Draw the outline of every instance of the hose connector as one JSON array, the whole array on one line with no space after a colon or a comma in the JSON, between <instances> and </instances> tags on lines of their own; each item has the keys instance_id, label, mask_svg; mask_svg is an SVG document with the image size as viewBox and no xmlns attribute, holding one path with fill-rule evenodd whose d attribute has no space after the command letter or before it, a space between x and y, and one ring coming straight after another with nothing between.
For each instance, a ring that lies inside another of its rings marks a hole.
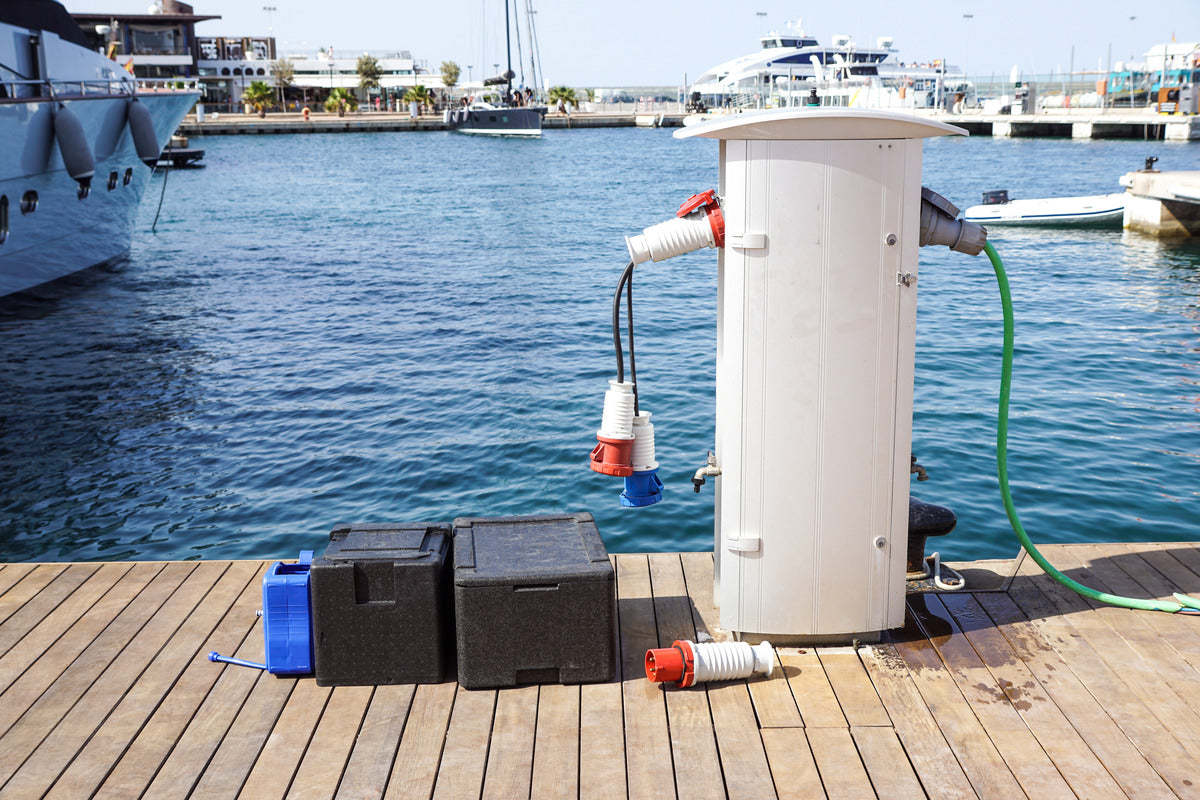
<instances>
[{"instance_id":1,"label":"hose connector","mask_svg":"<svg viewBox=\"0 0 1200 800\"><path fill-rule=\"evenodd\" d=\"M922 187L922 195L920 219L920 246L933 245L944 245L953 250L974 256L982 252L987 240L986 228L967 220L958 218L959 209L944 197L926 187Z\"/></svg>"},{"instance_id":2,"label":"hose connector","mask_svg":"<svg viewBox=\"0 0 1200 800\"><path fill-rule=\"evenodd\" d=\"M639 235L625 238L631 259L635 264L650 260L657 262L705 247L721 248L724 244L725 224L719 200L713 189L689 197L679 208L676 218L647 228Z\"/></svg>"}]
</instances>

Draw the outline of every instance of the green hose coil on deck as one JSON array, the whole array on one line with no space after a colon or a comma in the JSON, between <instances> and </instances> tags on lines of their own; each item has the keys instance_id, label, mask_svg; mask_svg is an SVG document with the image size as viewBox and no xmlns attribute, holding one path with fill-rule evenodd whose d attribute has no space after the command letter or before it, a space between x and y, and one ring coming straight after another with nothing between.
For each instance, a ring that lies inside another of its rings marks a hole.
<instances>
[{"instance_id":1,"label":"green hose coil on deck","mask_svg":"<svg viewBox=\"0 0 1200 800\"><path fill-rule=\"evenodd\" d=\"M1112 605L1139 610L1151 610L1175 613L1187 608L1197 608L1189 603L1137 599L1114 595L1089 588L1068 577L1051 565L1033 544L1020 522L1012 499L1007 470L1007 451L1008 419L1014 346L1014 316L1010 289L1001 259L989 241L983 248L994 269L1002 300L1004 324L1003 358L998 413L996 447L997 468L1000 488L1006 512L1012 527L1024 549L1044 571L1062 585L1087 598Z\"/></svg>"}]
</instances>

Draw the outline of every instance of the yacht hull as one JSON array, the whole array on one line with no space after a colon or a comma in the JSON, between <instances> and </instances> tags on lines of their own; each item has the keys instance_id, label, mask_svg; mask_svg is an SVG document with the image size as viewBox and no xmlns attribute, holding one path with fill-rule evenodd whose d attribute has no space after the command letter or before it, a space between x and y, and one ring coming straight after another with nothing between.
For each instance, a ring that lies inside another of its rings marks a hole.
<instances>
[{"instance_id":1,"label":"yacht hull","mask_svg":"<svg viewBox=\"0 0 1200 800\"><path fill-rule=\"evenodd\" d=\"M21 291L95 265L128 255L137 208L153 173L139 158L127 122L126 95L64 99L63 104L80 120L95 161L95 172L88 195L80 197L79 185L67 172L54 135L52 101L35 97L0 103L0 207L7 203L7 212L0 210L0 296ZM198 96L195 92L152 92L137 95L150 112L157 142L163 146Z\"/></svg>"},{"instance_id":2,"label":"yacht hull","mask_svg":"<svg viewBox=\"0 0 1200 800\"><path fill-rule=\"evenodd\" d=\"M453 132L471 135L536 137L541 135L541 112L534 108L511 108L502 107L491 109L478 109L474 108L462 109L447 112L447 123Z\"/></svg>"}]
</instances>

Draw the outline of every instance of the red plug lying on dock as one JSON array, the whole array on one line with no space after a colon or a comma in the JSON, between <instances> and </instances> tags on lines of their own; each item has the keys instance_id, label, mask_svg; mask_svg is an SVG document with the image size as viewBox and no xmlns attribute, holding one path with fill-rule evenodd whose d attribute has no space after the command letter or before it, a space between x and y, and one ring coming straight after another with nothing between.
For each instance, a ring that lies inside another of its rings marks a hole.
<instances>
[{"instance_id":1,"label":"red plug lying on dock","mask_svg":"<svg viewBox=\"0 0 1200 800\"><path fill-rule=\"evenodd\" d=\"M647 678L653 682L674 682L679 688L686 688L697 682L746 678L756 674L770 676L774 665L774 650L768 641L752 646L744 642L700 643L677 639L670 648L651 649L646 652L645 661Z\"/></svg>"}]
</instances>

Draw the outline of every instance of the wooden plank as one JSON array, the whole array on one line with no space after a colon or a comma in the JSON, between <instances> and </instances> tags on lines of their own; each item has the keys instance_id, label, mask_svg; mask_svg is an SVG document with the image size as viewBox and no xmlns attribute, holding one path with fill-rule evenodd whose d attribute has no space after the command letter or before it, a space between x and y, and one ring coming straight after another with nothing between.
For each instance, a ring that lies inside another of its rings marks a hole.
<instances>
[{"instance_id":1,"label":"wooden plank","mask_svg":"<svg viewBox=\"0 0 1200 800\"><path fill-rule=\"evenodd\" d=\"M261 747L253 746L259 743L259 736L238 737L239 744L244 743L251 746L227 747L228 737L197 786L196 795L200 797L225 797L232 795L249 800L265 800L284 797L290 787L333 690L329 687L319 686L311 679L282 679L295 684L287 701ZM365 707L367 701L360 693L353 696Z\"/></svg>"},{"instance_id":2,"label":"wooden plank","mask_svg":"<svg viewBox=\"0 0 1200 800\"><path fill-rule=\"evenodd\" d=\"M767 756L776 793L779 800L822 800L826 795L804 730L799 728L761 729L761 735Z\"/></svg>"},{"instance_id":3,"label":"wooden plank","mask_svg":"<svg viewBox=\"0 0 1200 800\"><path fill-rule=\"evenodd\" d=\"M683 566L689 596L692 602L694 617L694 625L698 638L716 641L726 641L729 635L719 627L719 612L715 605L714 592L714 565L712 552L681 553L681 562Z\"/></svg>"},{"instance_id":4,"label":"wooden plank","mask_svg":"<svg viewBox=\"0 0 1200 800\"><path fill-rule=\"evenodd\" d=\"M1180 743L1185 745L1200 740L1200 718L1179 695L1169 681L1171 659L1163 657L1163 643L1155 636L1148 636L1139 612L1111 607L1098 607L1047 576L1039 576L1031 579L1052 602L1063 618L1088 644L1097 657L1105 661L1115 673L1154 714ZM1049 547L1060 563L1067 559L1067 554ZM1136 640L1138 647L1131 646L1129 639ZM1143 646L1148 650L1144 655L1140 650Z\"/></svg>"},{"instance_id":5,"label":"wooden plank","mask_svg":"<svg viewBox=\"0 0 1200 800\"><path fill-rule=\"evenodd\" d=\"M147 789L145 796L157 798L189 797L218 750L241 750L251 765L296 682L292 680L282 680L254 669L209 663L220 674L210 692L187 726ZM264 660L264 644L262 635L249 635L236 653L236 657L258 663ZM106 786L101 793L117 799L128 797ZM238 777L238 785L228 795L235 795L250 766L246 764Z\"/></svg>"},{"instance_id":6,"label":"wooden plank","mask_svg":"<svg viewBox=\"0 0 1200 800\"><path fill-rule=\"evenodd\" d=\"M38 625L96 573L98 564L77 564L69 566L62 571L35 596L23 604L0 624L0 654L5 653Z\"/></svg>"},{"instance_id":7,"label":"wooden plank","mask_svg":"<svg viewBox=\"0 0 1200 800\"><path fill-rule=\"evenodd\" d=\"M4 596L11 587L15 585L27 575L35 569L37 565L28 563L22 564L11 564L3 565L3 569L0 572L0 604L6 603Z\"/></svg>"},{"instance_id":8,"label":"wooden plank","mask_svg":"<svg viewBox=\"0 0 1200 800\"><path fill-rule=\"evenodd\" d=\"M1163 545L1169 555L1189 570L1195 577L1189 580L1179 580L1177 590L1186 593L1200 594L1200 543L1179 543L1177 544Z\"/></svg>"},{"instance_id":9,"label":"wooden plank","mask_svg":"<svg viewBox=\"0 0 1200 800\"><path fill-rule=\"evenodd\" d=\"M0 597L0 623L3 623L16 613L30 600L38 595L43 589L57 578L67 568L67 564L41 564L24 575L19 582L7 589Z\"/></svg>"},{"instance_id":10,"label":"wooden plank","mask_svg":"<svg viewBox=\"0 0 1200 800\"><path fill-rule=\"evenodd\" d=\"M389 800L429 798L433 793L452 710L457 696L457 685L452 682L417 686L389 780L385 797Z\"/></svg>"},{"instance_id":11,"label":"wooden plank","mask_svg":"<svg viewBox=\"0 0 1200 800\"><path fill-rule=\"evenodd\" d=\"M842 647L838 648L818 648L816 652L848 725L857 727L872 726L891 726L891 721L881 701L854 648Z\"/></svg>"},{"instance_id":12,"label":"wooden plank","mask_svg":"<svg viewBox=\"0 0 1200 800\"><path fill-rule=\"evenodd\" d=\"M47 690L35 699L28 695L10 697L11 692L6 692L3 713L11 713L11 709L21 708L25 711L0 739L0 784L7 783L25 760L100 677L107 672L122 651L158 613L193 570L194 564L170 564L117 617L51 685ZM140 674L143 665L135 665L133 676Z\"/></svg>"},{"instance_id":13,"label":"wooden plank","mask_svg":"<svg viewBox=\"0 0 1200 800\"><path fill-rule=\"evenodd\" d=\"M44 797L70 799L91 796L153 712L176 687L176 682L189 663L197 663L197 648L214 630L257 573L258 565L252 562L237 562L229 566L198 607L191 613L173 636L154 657L150 665L124 695L100 728ZM50 736L42 746L53 746L56 757L67 750L62 737ZM69 714L61 724L82 730L87 727L81 721L73 723ZM111 686L111 682L105 681L92 690L107 691ZM198 568L192 577L209 580ZM77 708L85 705L86 697Z\"/></svg>"},{"instance_id":14,"label":"wooden plank","mask_svg":"<svg viewBox=\"0 0 1200 800\"><path fill-rule=\"evenodd\" d=\"M626 742L626 767L628 795L635 800L665 800L676 796L674 782L664 780L664 773L673 766L670 733L668 725L664 693L661 688L645 679L644 652L658 643L650 581L648 558L644 555L617 555L619 625L622 673L622 689Z\"/></svg>"},{"instance_id":15,"label":"wooden plank","mask_svg":"<svg viewBox=\"0 0 1200 800\"><path fill-rule=\"evenodd\" d=\"M681 689L665 684L662 689L667 708L667 715L675 774L674 778L676 789L680 797L698 800L705 798L723 800L726 796L723 783L712 778L721 772L708 696L704 686ZM681 561L677 554L653 554L648 557L658 640L658 646L666 647L676 640L695 640L696 635L693 621L692 604L688 595Z\"/></svg>"},{"instance_id":16,"label":"wooden plank","mask_svg":"<svg viewBox=\"0 0 1200 800\"><path fill-rule=\"evenodd\" d=\"M1174 592L1180 592L1197 591L1196 585L1200 578L1186 567L1162 546L1133 544L1126 546L1129 552L1140 557L1133 563L1122 561L1121 566L1150 596L1171 599ZM1155 614L1156 627L1179 653L1196 669L1200 669L1200 627L1195 625L1195 620L1187 616L1168 616Z\"/></svg>"},{"instance_id":17,"label":"wooden plank","mask_svg":"<svg viewBox=\"0 0 1200 800\"><path fill-rule=\"evenodd\" d=\"M807 648L781 647L776 651L805 727L848 727L848 723L815 649Z\"/></svg>"},{"instance_id":18,"label":"wooden plank","mask_svg":"<svg viewBox=\"0 0 1200 800\"><path fill-rule=\"evenodd\" d=\"M726 791L730 798L772 796L774 792L770 769L753 702L746 680L708 685L708 694ZM684 554L681 559L686 586L694 610L693 619L699 637L702 630L719 642L726 638L716 626L717 612L713 605L713 562L710 554ZM786 677L781 673L767 680L778 681L779 689L764 691L761 696L763 703L780 696ZM781 709L774 717L774 721L794 721ZM784 703L795 703L789 697Z\"/></svg>"},{"instance_id":19,"label":"wooden plank","mask_svg":"<svg viewBox=\"0 0 1200 800\"><path fill-rule=\"evenodd\" d=\"M261 607L261 585L258 579L265 566L265 562L250 562L253 570L251 579L216 630L201 645L181 677L119 759L100 787L97 798L125 798L141 796L156 774L222 673L221 667L207 660L206 654L213 650L226 654L237 653L253 630L261 649L262 636L256 625L255 610ZM242 657L249 658L243 650Z\"/></svg>"},{"instance_id":20,"label":"wooden plank","mask_svg":"<svg viewBox=\"0 0 1200 800\"><path fill-rule=\"evenodd\" d=\"M1056 606L1037 586L1037 578L1017 578L1010 587L1008 595L1031 622L1037 636L1033 642L1021 643L1005 634L1029 664L1032 659L1022 651L1034 647L1056 651L1060 665L1069 669L1092 696L1102 699L1103 711L1112 718L1173 791L1181 797L1199 797L1194 778L1200 771L1200 766L1113 669L1078 632ZM993 607L1000 601L980 594L978 598L994 619ZM1121 783L1123 771L1113 768L1113 777ZM1045 677L1039 674L1039 680L1050 689Z\"/></svg>"},{"instance_id":21,"label":"wooden plank","mask_svg":"<svg viewBox=\"0 0 1200 800\"><path fill-rule=\"evenodd\" d=\"M443 748L433 796L437 800L478 800L482 790L496 700L496 690L471 691L459 687L456 696Z\"/></svg>"},{"instance_id":22,"label":"wooden plank","mask_svg":"<svg viewBox=\"0 0 1200 800\"><path fill-rule=\"evenodd\" d=\"M533 800L554 800L578 797L579 793L581 723L580 712L580 686L544 685L539 688L537 707L537 723L534 743L533 770L530 795ZM607 758L623 760L623 753L606 753ZM597 758L599 754L588 751L588 760Z\"/></svg>"},{"instance_id":23,"label":"wooden plank","mask_svg":"<svg viewBox=\"0 0 1200 800\"><path fill-rule=\"evenodd\" d=\"M871 782L861 761L849 729L826 727L814 728L805 731L823 783L826 796L831 800L860 800L872 797L874 793Z\"/></svg>"},{"instance_id":24,"label":"wooden plank","mask_svg":"<svg viewBox=\"0 0 1200 800\"><path fill-rule=\"evenodd\" d=\"M182 582L185 572L175 571L164 577L162 564L138 564L114 585L85 615L28 667L18 662L0 661L0 686L6 687L0 695L0 732L7 731L51 685L71 669L76 660L102 639L101 648L110 643L115 647L128 626L149 616L153 602L133 604L152 582L161 577L147 596L153 596L160 602L165 594ZM75 668L77 672L92 668L97 675L102 666L92 663ZM120 620L120 624L107 629L114 620Z\"/></svg>"},{"instance_id":25,"label":"wooden plank","mask_svg":"<svg viewBox=\"0 0 1200 800\"><path fill-rule=\"evenodd\" d=\"M960 692L967 701L1003 759L1028 795L1070 800L1074 795L1052 760L1009 700L1009 696L988 670L958 625L937 596L932 594L921 597L919 602L910 601L913 618L922 626Z\"/></svg>"},{"instance_id":26,"label":"wooden plank","mask_svg":"<svg viewBox=\"0 0 1200 800\"><path fill-rule=\"evenodd\" d=\"M483 787L483 799L508 800L530 796L534 751L534 737L537 726L538 686L505 689L498 692L492 730L492 738Z\"/></svg>"},{"instance_id":27,"label":"wooden plank","mask_svg":"<svg viewBox=\"0 0 1200 800\"><path fill-rule=\"evenodd\" d=\"M1125 794L1024 663L971 594L948 594L938 596L936 602L952 615L951 622L971 646L973 651L955 654L949 647L942 649L943 660L953 665L960 686L977 707L1005 706L1000 701L1002 696L1023 721L1075 795L1093 800L1123 798ZM977 710L977 714L990 732L996 732L986 717Z\"/></svg>"},{"instance_id":28,"label":"wooden plank","mask_svg":"<svg viewBox=\"0 0 1200 800\"><path fill-rule=\"evenodd\" d=\"M745 681L709 684L708 692L727 793L730 798L761 798L774 796L774 790L765 751Z\"/></svg>"},{"instance_id":29,"label":"wooden plank","mask_svg":"<svg viewBox=\"0 0 1200 800\"><path fill-rule=\"evenodd\" d=\"M342 686L332 690L316 730L302 755L296 773L286 796L298 800L332 800L336 794L374 693L373 686ZM244 789L243 794L247 797L262 798L260 794L246 794Z\"/></svg>"},{"instance_id":30,"label":"wooden plank","mask_svg":"<svg viewBox=\"0 0 1200 800\"><path fill-rule=\"evenodd\" d=\"M792 693L788 679L788 673L777 651L774 656L775 661L773 671L769 677L756 677L748 681L748 687L760 728L803 727L804 723L796 700Z\"/></svg>"},{"instance_id":31,"label":"wooden plank","mask_svg":"<svg viewBox=\"0 0 1200 800\"><path fill-rule=\"evenodd\" d=\"M1003 644L997 640L994 645L1000 652L988 664L1004 664L1004 674L1014 676L1010 681L1025 694L1043 690L1052 702L1031 702L1022 713L1039 718L1038 730L1046 730L1047 739L1061 729L1061 723L1053 719L1056 712L1060 712L1078 734L1062 731L1063 747L1070 748L1076 738L1081 738L1128 797L1168 799L1174 795L1105 709L1006 594L981 594L970 598L982 607L996 627L994 633L1004 638L1015 659L1012 663L1003 662ZM1074 786L1080 779L1075 768L1065 769L1064 774ZM1086 759L1086 754L1070 751L1070 759Z\"/></svg>"},{"instance_id":32,"label":"wooden plank","mask_svg":"<svg viewBox=\"0 0 1200 800\"><path fill-rule=\"evenodd\" d=\"M130 569L132 565L125 563L104 564L75 592L50 612L33 628L0 657L0 686L8 686L62 637L86 614L90 612L100 600Z\"/></svg>"},{"instance_id":33,"label":"wooden plank","mask_svg":"<svg viewBox=\"0 0 1200 800\"><path fill-rule=\"evenodd\" d=\"M57 779L126 693L146 679L147 697L161 696L181 668L177 663L181 648L194 654L195 638L174 639L176 632L186 628L195 637L208 635L226 609L210 615L192 615L197 606L229 567L226 562L202 562L191 571L183 582L119 652L110 651L109 664L84 690L70 709L62 714L54 704L34 705L27 719L55 719L50 733L36 732L38 744L5 786L5 790L18 796L42 792ZM173 673L162 688L157 675L146 672L164 648L170 648L159 667ZM66 696L75 695L77 682L67 682L60 686ZM4 738L6 748L18 749L19 736L11 735ZM61 682L56 682L48 694L58 693ZM198 621L189 627L187 622L193 618ZM17 725L9 734L16 734Z\"/></svg>"},{"instance_id":34,"label":"wooden plank","mask_svg":"<svg viewBox=\"0 0 1200 800\"><path fill-rule=\"evenodd\" d=\"M1156 670L1171 682L1200 680L1200 626L1195 625L1195 620L1186 616L1161 613L1142 613L1135 616L1144 629L1138 630L1127 624L1128 616L1120 612L1115 617L1109 612L1109 625L1119 624L1118 632L1148 660L1157 660ZM1172 601L1175 587L1137 553L1124 545L1118 545L1115 553L1114 547L1078 546L1071 551L1079 564L1085 565L1097 581L1095 587L1117 595L1139 598L1153 598ZM1197 707L1193 692L1184 692L1194 711ZM1144 643L1151 630L1154 637L1152 647Z\"/></svg>"},{"instance_id":35,"label":"wooden plank","mask_svg":"<svg viewBox=\"0 0 1200 800\"><path fill-rule=\"evenodd\" d=\"M966 800L977 796L929 708L917 688L907 667L893 645L885 644L860 649L859 654L876 690L888 709L896 732L923 786L937 788L929 792L932 797Z\"/></svg>"},{"instance_id":36,"label":"wooden plank","mask_svg":"<svg viewBox=\"0 0 1200 800\"><path fill-rule=\"evenodd\" d=\"M876 794L880 800L923 800L926 796L919 779L915 772L895 731L891 727L869 726L867 727L851 727L850 732ZM930 796L938 797L938 787L931 787Z\"/></svg>"},{"instance_id":37,"label":"wooden plank","mask_svg":"<svg viewBox=\"0 0 1200 800\"><path fill-rule=\"evenodd\" d=\"M623 704L622 683L585 685L580 687L580 721L579 744L581 756L579 766L579 795L582 800L605 800L626 795L625 738L623 722Z\"/></svg>"},{"instance_id":38,"label":"wooden plank","mask_svg":"<svg viewBox=\"0 0 1200 800\"><path fill-rule=\"evenodd\" d=\"M955 685L949 671L942 662L932 644L925 640L897 642L896 651L904 660L915 683L976 791L983 798L1017 798L1025 796L1019 784L965 699Z\"/></svg>"},{"instance_id":39,"label":"wooden plank","mask_svg":"<svg viewBox=\"0 0 1200 800\"><path fill-rule=\"evenodd\" d=\"M415 686L411 684L382 686L376 687L368 710L336 794L337 800L376 800L383 796L415 693Z\"/></svg>"}]
</instances>

